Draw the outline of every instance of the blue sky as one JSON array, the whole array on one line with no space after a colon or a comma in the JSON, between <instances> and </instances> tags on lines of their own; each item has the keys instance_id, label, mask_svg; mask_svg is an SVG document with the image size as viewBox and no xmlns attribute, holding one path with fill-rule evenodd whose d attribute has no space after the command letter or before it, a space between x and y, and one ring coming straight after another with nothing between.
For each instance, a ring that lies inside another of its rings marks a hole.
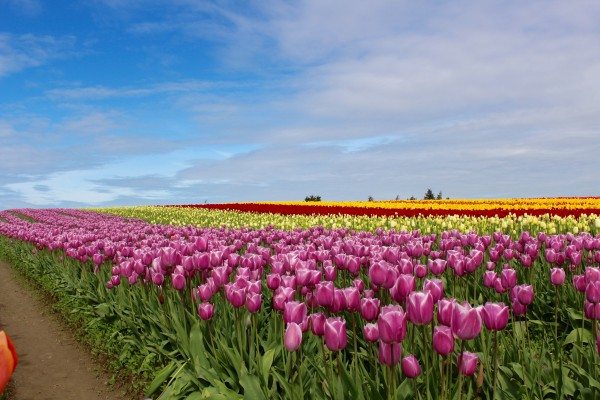
<instances>
[{"instance_id":1,"label":"blue sky","mask_svg":"<svg viewBox=\"0 0 600 400\"><path fill-rule=\"evenodd\" d=\"M115 0L66 1L0 0L0 208L129 204L147 204L300 199L313 193L332 200L421 196L428 187L452 197L600 195L600 2L516 2L289 1L269 0L249 2L176 0L172 1Z\"/></svg>"}]
</instances>

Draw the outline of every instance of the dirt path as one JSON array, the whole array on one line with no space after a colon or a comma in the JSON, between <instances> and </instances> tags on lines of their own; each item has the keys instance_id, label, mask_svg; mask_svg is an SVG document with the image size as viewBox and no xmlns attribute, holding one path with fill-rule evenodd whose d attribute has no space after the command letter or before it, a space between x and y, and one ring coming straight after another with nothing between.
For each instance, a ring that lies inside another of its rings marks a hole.
<instances>
[{"instance_id":1,"label":"dirt path","mask_svg":"<svg viewBox=\"0 0 600 400\"><path fill-rule=\"evenodd\" d=\"M74 338L72 333L64 327L43 301L35 297L16 276L10 266L0 261L0 329L6 330L14 341L19 359L19 363L13 378L14 387L11 399L18 400L69 400L124 399L125 397L105 386L108 376L102 373L99 367L90 355Z\"/></svg>"}]
</instances>

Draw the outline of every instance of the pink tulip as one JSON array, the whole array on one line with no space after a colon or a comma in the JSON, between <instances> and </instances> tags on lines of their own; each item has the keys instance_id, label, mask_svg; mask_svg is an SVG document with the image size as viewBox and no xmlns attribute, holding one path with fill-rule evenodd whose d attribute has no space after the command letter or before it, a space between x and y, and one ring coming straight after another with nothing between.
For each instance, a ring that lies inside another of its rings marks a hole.
<instances>
[{"instance_id":1,"label":"pink tulip","mask_svg":"<svg viewBox=\"0 0 600 400\"><path fill-rule=\"evenodd\" d=\"M442 281L438 279L425 279L423 286L423 290L430 292L433 298L433 303L435 304L444 297L444 286Z\"/></svg>"},{"instance_id":2,"label":"pink tulip","mask_svg":"<svg viewBox=\"0 0 600 400\"><path fill-rule=\"evenodd\" d=\"M496 272L492 270L493 271L487 271L484 273L483 280L483 285L488 288L494 288L494 285L497 277L497 273Z\"/></svg>"},{"instance_id":3,"label":"pink tulip","mask_svg":"<svg viewBox=\"0 0 600 400\"><path fill-rule=\"evenodd\" d=\"M330 351L336 351L344 349L347 345L346 321L340 317L330 317L325 321L324 332L325 344Z\"/></svg>"},{"instance_id":4,"label":"pink tulip","mask_svg":"<svg viewBox=\"0 0 600 400\"><path fill-rule=\"evenodd\" d=\"M524 284L513 287L512 291L510 292L514 291L514 294L513 294L518 302L524 305L528 305L532 303L534 296L533 288L531 285Z\"/></svg>"},{"instance_id":5,"label":"pink tulip","mask_svg":"<svg viewBox=\"0 0 600 400\"><path fill-rule=\"evenodd\" d=\"M563 285L565 280L565 273L564 269L560 268L552 268L551 271L551 283L556 286L561 285Z\"/></svg>"},{"instance_id":6,"label":"pink tulip","mask_svg":"<svg viewBox=\"0 0 600 400\"><path fill-rule=\"evenodd\" d=\"M382 286L385 281L386 281L388 268L387 263L383 262L376 262L369 268L368 273L369 278L374 285L378 286Z\"/></svg>"},{"instance_id":7,"label":"pink tulip","mask_svg":"<svg viewBox=\"0 0 600 400\"><path fill-rule=\"evenodd\" d=\"M427 325L433 320L433 295L428 291L426 292L413 292L408 295L407 303L406 303L408 319L415 325Z\"/></svg>"},{"instance_id":8,"label":"pink tulip","mask_svg":"<svg viewBox=\"0 0 600 400\"><path fill-rule=\"evenodd\" d=\"M360 306L360 292L358 288L354 287L348 287L343 289L343 293L346 301L346 306L349 311L354 312L359 310Z\"/></svg>"},{"instance_id":9,"label":"pink tulip","mask_svg":"<svg viewBox=\"0 0 600 400\"><path fill-rule=\"evenodd\" d=\"M501 294L507 291L507 287L503 286L502 281L500 277L497 277L494 282L494 291L495 289L496 293Z\"/></svg>"},{"instance_id":10,"label":"pink tulip","mask_svg":"<svg viewBox=\"0 0 600 400\"><path fill-rule=\"evenodd\" d=\"M414 275L420 279L426 276L427 272L427 269L425 265L421 264L417 264L414 268Z\"/></svg>"},{"instance_id":11,"label":"pink tulip","mask_svg":"<svg viewBox=\"0 0 600 400\"><path fill-rule=\"evenodd\" d=\"M365 286L364 282L360 279L354 279L352 283L352 285L358 289L362 294L363 290L364 292Z\"/></svg>"},{"instance_id":12,"label":"pink tulip","mask_svg":"<svg viewBox=\"0 0 600 400\"><path fill-rule=\"evenodd\" d=\"M153 274L152 277L153 284L157 286L162 286L162 285L164 282L164 276L163 274L158 272Z\"/></svg>"},{"instance_id":13,"label":"pink tulip","mask_svg":"<svg viewBox=\"0 0 600 400\"><path fill-rule=\"evenodd\" d=\"M468 340L473 339L478 336L481 330L481 318L477 308L472 308L470 304L467 303L461 304L456 303L454 307L452 318L451 327L454 334L461 340Z\"/></svg>"},{"instance_id":14,"label":"pink tulip","mask_svg":"<svg viewBox=\"0 0 600 400\"><path fill-rule=\"evenodd\" d=\"M446 356L454 351L454 339L453 334L451 328L447 326L439 325L434 328L433 339L433 346L435 351L442 356Z\"/></svg>"},{"instance_id":15,"label":"pink tulip","mask_svg":"<svg viewBox=\"0 0 600 400\"><path fill-rule=\"evenodd\" d=\"M495 303L487 302L481 310L482 318L485 325L488 330L495 331L503 330L506 326L508 322L509 316L509 308L503 303Z\"/></svg>"},{"instance_id":16,"label":"pink tulip","mask_svg":"<svg viewBox=\"0 0 600 400\"><path fill-rule=\"evenodd\" d=\"M380 304L380 300L376 298L362 298L360 304L360 312L362 317L369 322L374 321L378 317L379 313Z\"/></svg>"},{"instance_id":17,"label":"pink tulip","mask_svg":"<svg viewBox=\"0 0 600 400\"><path fill-rule=\"evenodd\" d=\"M434 260L429 260L428 263L428 267L429 269L434 275L439 276L443 274L446 268L446 260L440 259L436 259Z\"/></svg>"},{"instance_id":18,"label":"pink tulip","mask_svg":"<svg viewBox=\"0 0 600 400\"><path fill-rule=\"evenodd\" d=\"M398 364L400 360L401 356L401 343L387 343L379 340L378 357L380 363L390 366L394 366Z\"/></svg>"},{"instance_id":19,"label":"pink tulip","mask_svg":"<svg viewBox=\"0 0 600 400\"><path fill-rule=\"evenodd\" d=\"M267 287L271 290L275 290L280 286L281 282L281 277L279 274L273 273L268 275L267 276L266 280L267 284Z\"/></svg>"},{"instance_id":20,"label":"pink tulip","mask_svg":"<svg viewBox=\"0 0 600 400\"><path fill-rule=\"evenodd\" d=\"M583 275L574 275L572 278L572 282L575 289L579 292L584 293L586 289L586 283L585 276Z\"/></svg>"},{"instance_id":21,"label":"pink tulip","mask_svg":"<svg viewBox=\"0 0 600 400\"><path fill-rule=\"evenodd\" d=\"M261 307L262 301L262 294L251 293L247 293L246 300L246 306L249 312L251 313L255 313L259 311Z\"/></svg>"},{"instance_id":22,"label":"pink tulip","mask_svg":"<svg viewBox=\"0 0 600 400\"><path fill-rule=\"evenodd\" d=\"M417 377L421 374L421 368L419 363L417 359L414 355L408 355L402 359L402 371L405 376L409 378L413 379Z\"/></svg>"},{"instance_id":23,"label":"pink tulip","mask_svg":"<svg viewBox=\"0 0 600 400\"><path fill-rule=\"evenodd\" d=\"M317 336L323 336L324 332L324 327L326 319L325 315L324 314L319 312L320 313L314 313L309 316L309 320L312 333Z\"/></svg>"},{"instance_id":24,"label":"pink tulip","mask_svg":"<svg viewBox=\"0 0 600 400\"><path fill-rule=\"evenodd\" d=\"M365 339L366 340L372 342L379 340L379 333L378 329L377 324L369 323L363 327L363 332Z\"/></svg>"},{"instance_id":25,"label":"pink tulip","mask_svg":"<svg viewBox=\"0 0 600 400\"><path fill-rule=\"evenodd\" d=\"M345 295L344 297L344 292L340 289L334 289L334 293L333 302L331 306L329 308L332 313L339 313L343 311L347 308L346 299Z\"/></svg>"},{"instance_id":26,"label":"pink tulip","mask_svg":"<svg viewBox=\"0 0 600 400\"><path fill-rule=\"evenodd\" d=\"M333 282L326 281L319 283L315 286L315 290L314 294L316 302L323 307L329 307L333 304L334 296L334 292L335 288Z\"/></svg>"},{"instance_id":27,"label":"pink tulip","mask_svg":"<svg viewBox=\"0 0 600 400\"><path fill-rule=\"evenodd\" d=\"M413 275L405 274L400 274L396 280L393 286L390 290L390 293L393 299L397 302L404 302L410 292L414 291L416 286L415 279Z\"/></svg>"},{"instance_id":28,"label":"pink tulip","mask_svg":"<svg viewBox=\"0 0 600 400\"><path fill-rule=\"evenodd\" d=\"M477 368L478 362L478 358L477 354L465 351L458 355L458 359L457 361L459 369L460 374L467 376L472 376L475 372Z\"/></svg>"},{"instance_id":29,"label":"pink tulip","mask_svg":"<svg viewBox=\"0 0 600 400\"><path fill-rule=\"evenodd\" d=\"M586 300L584 303L584 310L586 318L593 320L600 320L600 303L592 303Z\"/></svg>"},{"instance_id":30,"label":"pink tulip","mask_svg":"<svg viewBox=\"0 0 600 400\"><path fill-rule=\"evenodd\" d=\"M382 307L377 323L381 340L387 343L397 342L401 342L404 338L406 334L406 317L402 307L394 305L390 305Z\"/></svg>"},{"instance_id":31,"label":"pink tulip","mask_svg":"<svg viewBox=\"0 0 600 400\"><path fill-rule=\"evenodd\" d=\"M297 350L300 346L302 342L302 330L299 324L292 322L287 324L284 336L284 345L287 350L293 352Z\"/></svg>"},{"instance_id":32,"label":"pink tulip","mask_svg":"<svg viewBox=\"0 0 600 400\"><path fill-rule=\"evenodd\" d=\"M283 318L285 323L289 323L293 322L297 324L301 324L307 317L307 307L306 303L302 302L294 301L288 301L284 306Z\"/></svg>"},{"instance_id":33,"label":"pink tulip","mask_svg":"<svg viewBox=\"0 0 600 400\"><path fill-rule=\"evenodd\" d=\"M517 273L514 269L510 268L507 268L502 270L501 277L502 286L506 288L511 288L515 286L517 282Z\"/></svg>"},{"instance_id":34,"label":"pink tulip","mask_svg":"<svg viewBox=\"0 0 600 400\"><path fill-rule=\"evenodd\" d=\"M514 315L517 316L521 316L526 314L527 310L527 305L524 305L517 301L514 301L512 304L512 310Z\"/></svg>"},{"instance_id":35,"label":"pink tulip","mask_svg":"<svg viewBox=\"0 0 600 400\"><path fill-rule=\"evenodd\" d=\"M591 302L592 303L600 303L600 280L596 280L598 281L591 281L587 284L585 292L586 297L587 301Z\"/></svg>"},{"instance_id":36,"label":"pink tulip","mask_svg":"<svg viewBox=\"0 0 600 400\"><path fill-rule=\"evenodd\" d=\"M199 304L197 308L198 314L202 320L209 320L213 317L214 313L214 306L212 303L204 302Z\"/></svg>"},{"instance_id":37,"label":"pink tulip","mask_svg":"<svg viewBox=\"0 0 600 400\"><path fill-rule=\"evenodd\" d=\"M600 281L600 268L596 267L587 267L585 271L585 275L586 283Z\"/></svg>"},{"instance_id":38,"label":"pink tulip","mask_svg":"<svg viewBox=\"0 0 600 400\"><path fill-rule=\"evenodd\" d=\"M186 280L184 276L179 274L174 274L172 277L172 284L175 289L179 291L180 291L184 289L186 284Z\"/></svg>"},{"instance_id":39,"label":"pink tulip","mask_svg":"<svg viewBox=\"0 0 600 400\"><path fill-rule=\"evenodd\" d=\"M438 308L437 319L440 324L447 326L451 326L452 318L454 307L456 303L454 299L440 299L437 304Z\"/></svg>"}]
</instances>

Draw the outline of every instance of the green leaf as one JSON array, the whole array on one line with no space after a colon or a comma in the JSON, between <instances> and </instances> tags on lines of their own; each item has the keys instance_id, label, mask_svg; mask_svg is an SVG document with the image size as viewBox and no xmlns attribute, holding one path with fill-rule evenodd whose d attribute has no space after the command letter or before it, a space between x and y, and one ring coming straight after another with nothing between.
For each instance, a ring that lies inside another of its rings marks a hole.
<instances>
[{"instance_id":1,"label":"green leaf","mask_svg":"<svg viewBox=\"0 0 600 400\"><path fill-rule=\"evenodd\" d=\"M150 396L152 394L161 387L163 383L167 380L177 367L177 364L174 362L172 362L161 370L160 370L144 393L146 396Z\"/></svg>"},{"instance_id":2,"label":"green leaf","mask_svg":"<svg viewBox=\"0 0 600 400\"><path fill-rule=\"evenodd\" d=\"M276 349L272 348L268 350L267 350L261 359L261 371L265 384L268 384L268 379L271 367L274 359L275 354L275 350Z\"/></svg>"},{"instance_id":3,"label":"green leaf","mask_svg":"<svg viewBox=\"0 0 600 400\"><path fill-rule=\"evenodd\" d=\"M244 372L240 378L240 383L244 390L244 400L266 400L266 398L260 387L260 383L258 377Z\"/></svg>"},{"instance_id":4,"label":"green leaf","mask_svg":"<svg viewBox=\"0 0 600 400\"><path fill-rule=\"evenodd\" d=\"M594 340L592 332L590 330L583 328L575 328L568 334L564 341L563 346L570 344L577 343L580 341L583 343L592 343Z\"/></svg>"}]
</instances>

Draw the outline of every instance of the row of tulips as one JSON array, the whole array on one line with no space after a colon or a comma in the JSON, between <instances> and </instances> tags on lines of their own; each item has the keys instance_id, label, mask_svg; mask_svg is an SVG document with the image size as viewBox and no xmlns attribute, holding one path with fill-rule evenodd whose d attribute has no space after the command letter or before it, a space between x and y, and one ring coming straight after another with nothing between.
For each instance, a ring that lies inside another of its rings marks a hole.
<instances>
[{"instance_id":1,"label":"row of tulips","mask_svg":"<svg viewBox=\"0 0 600 400\"><path fill-rule=\"evenodd\" d=\"M437 233L456 229L464 233L473 232L484 234L500 231L516 239L524 230L534 234L545 232L549 234L589 232L594 235L600 232L600 216L595 214L582 214L577 218L571 215L562 217L551 213L538 216L522 216L510 215L502 218L496 217L476 217L451 215L434 217L430 216L405 217L394 215L383 217L362 215L358 216L333 214L317 215L287 215L269 212L270 208L264 213L215 210L210 210L201 208L179 207L138 206L96 209L95 211L131 218L141 219L154 224L163 224L185 226L243 228L261 229L271 227L286 230L291 230L299 228L306 229L316 226L332 229L346 228L361 231L395 230L402 231L418 230L424 233Z\"/></svg>"},{"instance_id":2,"label":"row of tulips","mask_svg":"<svg viewBox=\"0 0 600 400\"><path fill-rule=\"evenodd\" d=\"M169 345L161 350L167 364L148 391L149 396L163 385L163 398L184 397L197 390L200 395L243 393L248 398L475 398L585 398L600 395L597 321L600 315L600 237L588 233L548 235L523 232L515 238L497 231L489 235L445 231L434 234L394 231L358 232L345 229L328 230L321 227L295 231L181 227L165 226L72 210L21 210L0 213L0 234L36 246L34 257L54 266L56 274L65 274L75 286L85 282L93 288L103 278L106 286L97 286L96 298L129 324L128 329L147 347L157 348L156 344L144 342L146 331Z\"/></svg>"}]
</instances>

